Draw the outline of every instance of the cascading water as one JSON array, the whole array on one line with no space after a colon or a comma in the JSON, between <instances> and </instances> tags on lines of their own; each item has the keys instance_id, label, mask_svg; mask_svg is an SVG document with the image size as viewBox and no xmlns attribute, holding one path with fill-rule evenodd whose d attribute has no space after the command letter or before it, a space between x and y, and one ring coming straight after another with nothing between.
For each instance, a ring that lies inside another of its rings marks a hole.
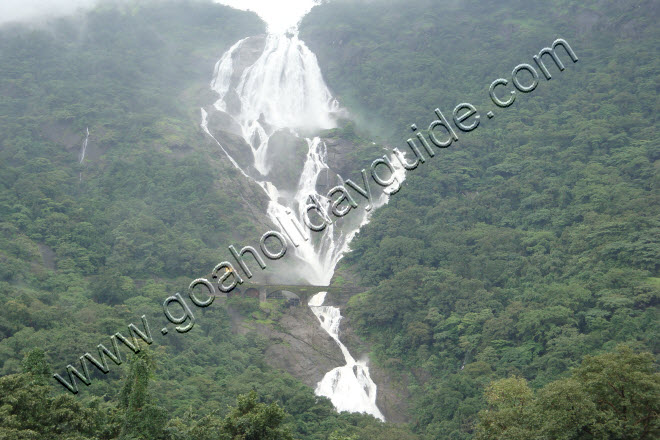
<instances>
[{"instance_id":1,"label":"cascading water","mask_svg":"<svg viewBox=\"0 0 660 440\"><path fill-rule=\"evenodd\" d=\"M87 126L86 132L86 136L82 144L80 153L79 154L79 163L82 164L84 159L89 138L89 129Z\"/></svg>"},{"instance_id":2,"label":"cascading water","mask_svg":"<svg viewBox=\"0 0 660 440\"><path fill-rule=\"evenodd\" d=\"M339 338L339 325L342 317L338 308L330 306L324 306L326 292L319 292L310 299L308 305L319 320L323 329L334 339L339 346L346 361L346 365L334 369L327 373L314 390L317 395L328 397L338 411L363 412L370 414L384 422L384 417L376 405L376 395L377 387L371 378L366 363L354 359Z\"/></svg>"},{"instance_id":3,"label":"cascading water","mask_svg":"<svg viewBox=\"0 0 660 440\"><path fill-rule=\"evenodd\" d=\"M268 178L271 168L269 150L269 142L275 133L285 132L300 138L298 131L310 132L335 127L334 117L342 112L337 101L333 97L324 82L315 56L297 35L267 35L263 50L255 62L240 71L236 62L253 42L252 37L241 40L232 46L221 58L216 65L211 87L220 96L214 105L214 110L230 115L240 128L240 134L251 150L255 172L243 168L231 157L231 162L244 174L259 184L269 196L268 216L275 225L293 211L301 218L311 195L322 203L328 203L328 198L317 192L316 186L320 173L328 169L326 145L319 137L305 138L308 149L294 192L281 190ZM328 225L325 231L302 243L296 248L296 254L308 266L299 271L309 283L325 286L329 283L337 263L347 248L348 242L366 218L367 213L363 211L358 219L352 219L351 228L339 228L335 223ZM203 108L202 127L211 136L208 126L208 113ZM375 202L382 205L387 199L382 197Z\"/></svg>"},{"instance_id":4,"label":"cascading water","mask_svg":"<svg viewBox=\"0 0 660 440\"><path fill-rule=\"evenodd\" d=\"M82 164L84 160L87 147L89 139L89 129L87 126L86 132L86 136L82 144L81 149L79 153L79 164ZM79 177L80 182L82 179L82 171L81 171Z\"/></svg>"},{"instance_id":5,"label":"cascading water","mask_svg":"<svg viewBox=\"0 0 660 440\"><path fill-rule=\"evenodd\" d=\"M235 74L233 59L248 37L236 43L217 63L212 87L220 96L215 105L216 109L230 113L240 125L243 137L251 148L255 158L254 167L264 176L268 174L270 166L267 160L268 140L277 129L288 128L293 130L306 128L315 129L333 128L335 123L331 115L339 110L339 106L325 85L315 56L297 36L277 35L267 35L264 51L256 62L244 70L237 85L232 89L238 97L240 104L237 112L229 110L225 99L232 86L232 78Z\"/></svg>"},{"instance_id":6,"label":"cascading water","mask_svg":"<svg viewBox=\"0 0 660 440\"><path fill-rule=\"evenodd\" d=\"M235 43L216 63L211 87L219 96L212 109L202 109L202 128L218 145L242 175L256 182L269 197L267 214L273 224L282 226L281 220L294 213L300 224L311 196L327 207L329 199L317 191L317 183L321 174L328 171L327 146L319 136L305 137L307 152L294 189L278 187L274 182L272 164L278 154L271 151L270 142L276 134L284 133L297 139L302 139L301 133L311 133L337 126L334 120L344 112L326 86L315 56L299 38L295 28L274 27L269 22L269 34L265 37L249 37ZM309 306L320 322L323 329L336 341L345 357L346 365L333 369L317 384L316 395L328 396L338 410L369 413L384 421L384 417L376 405L376 386L370 377L367 365L354 359L339 339L340 310L336 307L324 306L325 292L320 292L310 300ZM301 277L313 285L328 285L338 262L348 249L348 245L361 226L368 222L368 212L362 209L348 215L353 219L332 222L321 232L306 231L307 239L298 241L294 253L305 265L299 272ZM209 112L224 115L224 122L229 116L232 132L241 136L250 150L252 162L247 165L231 155L209 128ZM387 195L383 193L373 200L374 208L387 202ZM400 183L404 177L402 167L398 167L395 174Z\"/></svg>"}]
</instances>

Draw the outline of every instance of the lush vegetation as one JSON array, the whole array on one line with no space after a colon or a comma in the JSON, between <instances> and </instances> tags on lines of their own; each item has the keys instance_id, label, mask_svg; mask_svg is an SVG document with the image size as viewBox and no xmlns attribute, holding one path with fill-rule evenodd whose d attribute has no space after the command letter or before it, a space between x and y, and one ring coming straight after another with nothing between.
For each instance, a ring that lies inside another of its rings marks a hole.
<instances>
[{"instance_id":1,"label":"lush vegetation","mask_svg":"<svg viewBox=\"0 0 660 440\"><path fill-rule=\"evenodd\" d=\"M199 318L190 333L161 336L162 300L212 268L229 243L253 239L261 229L242 201L254 198L199 130L199 107L212 101L207 89L214 61L237 39L263 31L263 24L253 15L202 2L173 1L100 6L87 14L37 27L0 27L0 307L0 439L16 440L294 438L339 440L424 439L632 439L658 436L658 299L660 295L660 195L658 191L658 9L653 1L415 1L331 2L315 8L304 20L300 34L317 55L327 82L357 120L336 133L403 146L412 122L424 129L438 106L447 116L458 102L471 102L481 111L481 126L410 173L403 187L358 235L339 272L374 288L351 299L347 311L351 325L372 348L371 360L408 386L412 427L380 423L372 417L336 413L330 403L288 374L267 366L267 340L255 332L232 332L232 312L262 319L260 307L249 298L194 311ZM151 324L155 342L136 356L123 349L125 363L104 375L90 367L92 385L73 397L50 377L80 356L133 322L143 313ZM581 60L574 64L559 52L567 67L505 109L495 108L488 99L488 86L558 38L567 39ZM78 164L78 153L89 126L88 159ZM350 159L361 166L371 160L375 147L362 157L358 151ZM270 314L286 313L275 305Z\"/></svg>"},{"instance_id":2,"label":"lush vegetation","mask_svg":"<svg viewBox=\"0 0 660 440\"><path fill-rule=\"evenodd\" d=\"M636 354L628 347L621 346L613 353L608 353L597 356L587 356L580 367L573 370L571 376L549 383L535 393L529 387L524 378L514 377L499 380L489 386L486 393L489 408L480 413L477 439L554 439L558 440L579 438L592 439L606 438L629 439L651 439L660 436L660 424L658 420L660 384L660 376L650 353Z\"/></svg>"},{"instance_id":3,"label":"lush vegetation","mask_svg":"<svg viewBox=\"0 0 660 440\"><path fill-rule=\"evenodd\" d=\"M163 299L185 288L192 279L209 273L229 244L249 241L263 231L240 201L251 198L248 188L237 179L234 169L201 132L199 107L213 102L208 86L216 60L237 39L263 32L263 23L253 15L202 2L173 1L103 4L85 15L35 27L0 27L0 307L0 439L179 439L264 438L243 432L252 422L273 433L271 437L325 439L331 434L380 439L388 429L371 417L337 414L328 399L318 399L311 389L286 373L269 368L265 359L266 339L254 333L233 333L229 309L221 304L194 312L199 321L190 333L160 335ZM155 341L141 352L149 357L139 361L122 345L123 366L110 362L107 376L90 364L91 386L78 382L80 393L74 397L51 377L56 372L69 381L64 365L71 363L79 369L78 357L88 351L98 358L95 348L100 342L111 348L110 336L132 322L141 328L140 315L145 314ZM235 301L231 307L247 316L260 308L251 300ZM77 158L88 126L90 133L87 157L80 165ZM42 367L25 370L23 359L27 356ZM405 428L393 428L391 438L406 438ZM47 380L34 379L34 369L49 372ZM41 356L30 355L35 346L45 351ZM258 389L258 399L249 393Z\"/></svg>"},{"instance_id":4,"label":"lush vegetation","mask_svg":"<svg viewBox=\"0 0 660 440\"><path fill-rule=\"evenodd\" d=\"M53 396L48 385L48 376L43 374L47 366L43 352L34 349L27 357L22 374L11 375L0 378L0 400L3 410L0 414L0 438L7 439L116 439L140 439L161 440L186 438L224 440L242 439L249 440L287 440L293 438L290 430L282 425L286 413L275 402L267 405L258 401L255 391L237 397L237 408L230 408L228 414L223 419L211 414L193 419L192 411L186 414L187 422L178 418L170 419L166 410L156 404L149 387L154 365L150 356L144 353L133 359L116 405L110 405L96 398L85 405L69 395Z\"/></svg>"},{"instance_id":5,"label":"lush vegetation","mask_svg":"<svg viewBox=\"0 0 660 440\"><path fill-rule=\"evenodd\" d=\"M393 2L331 2L314 10L303 22L302 34L316 54L330 86L383 141L400 147L411 134L410 123L426 128L437 106L448 116L459 102L472 102L481 113L481 126L471 133L458 132L459 140L410 173L403 187L360 233L344 263L344 271L359 273L364 282L376 287L349 302L350 323L373 345L372 359L407 381L413 403L412 414L416 432L435 439L468 439L475 435L479 412L492 403L492 393L483 395L492 380L537 390L537 405L543 405L587 355L610 351L623 341L638 350L658 353L658 301L660 294L660 195L658 191L659 138L657 130L659 53L658 10L649 2L531 2L525 1ZM510 78L512 68L521 63L534 64L531 57L559 37L566 39L580 58L574 65L562 51L563 73L551 66L552 81L542 80L531 94L518 93L513 106L502 110L488 101L488 85L498 77ZM634 433L613 430L591 437L576 427L562 438L634 438ZM527 438L538 426L530 419L519 437L505 437L484 429L485 438ZM485 423L505 414L504 407L487 416ZM609 417L600 407L588 417ZM489 109L496 114L491 121L484 116ZM657 390L650 396L657 408Z\"/></svg>"},{"instance_id":6,"label":"lush vegetation","mask_svg":"<svg viewBox=\"0 0 660 440\"><path fill-rule=\"evenodd\" d=\"M209 164L209 150L203 151L198 126L200 100L196 90L210 78L215 57L238 38L262 31L261 23L253 16L213 6L176 3L151 8L98 9L77 20L61 20L44 29L3 28L0 49L2 55L0 140L2 159L0 179L4 189L0 195L2 231L2 281L17 281L31 277L31 267L23 261L38 261L37 242L53 251L59 275L98 275L101 269L132 277L192 275L215 263L214 253L219 244L250 232L249 225L236 219L242 209L229 210L237 196L235 187L219 188L215 176L220 171ZM96 157L78 164L78 154L88 127L91 133L88 154ZM49 281L50 286L63 284L72 289L74 282ZM113 304L122 298L101 298Z\"/></svg>"}]
</instances>

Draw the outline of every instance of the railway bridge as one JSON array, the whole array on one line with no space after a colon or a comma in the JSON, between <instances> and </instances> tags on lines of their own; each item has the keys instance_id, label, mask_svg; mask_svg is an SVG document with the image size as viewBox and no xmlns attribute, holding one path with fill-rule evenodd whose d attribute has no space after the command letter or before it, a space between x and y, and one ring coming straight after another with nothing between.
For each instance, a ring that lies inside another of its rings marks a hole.
<instances>
[{"instance_id":1,"label":"railway bridge","mask_svg":"<svg viewBox=\"0 0 660 440\"><path fill-rule=\"evenodd\" d=\"M272 299L288 299L290 305L306 304L314 294L324 291L330 294L356 294L366 291L368 288L356 286L327 286L279 284L261 284L245 282L242 285L238 285L227 294L227 297L242 296L257 298L262 302Z\"/></svg>"}]
</instances>

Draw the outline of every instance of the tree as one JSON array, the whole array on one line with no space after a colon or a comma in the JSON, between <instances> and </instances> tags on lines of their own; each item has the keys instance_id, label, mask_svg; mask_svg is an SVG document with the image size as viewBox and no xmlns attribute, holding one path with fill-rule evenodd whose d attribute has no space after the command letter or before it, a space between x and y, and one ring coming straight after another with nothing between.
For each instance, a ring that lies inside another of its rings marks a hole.
<instances>
[{"instance_id":1,"label":"tree","mask_svg":"<svg viewBox=\"0 0 660 440\"><path fill-rule=\"evenodd\" d=\"M167 438L166 432L164 428L168 419L166 411L155 404L148 390L149 379L151 378L154 366L152 358L145 350L131 359L130 369L119 397L119 407L125 412L119 438L123 440L158 440Z\"/></svg>"},{"instance_id":2,"label":"tree","mask_svg":"<svg viewBox=\"0 0 660 440\"><path fill-rule=\"evenodd\" d=\"M67 439L84 440L98 438L98 432L102 429L101 422L103 418L98 410L85 406L74 397L69 395L51 396L51 385L40 383L31 372L0 377L0 439L7 440L63 440Z\"/></svg>"},{"instance_id":3,"label":"tree","mask_svg":"<svg viewBox=\"0 0 660 440\"><path fill-rule=\"evenodd\" d=\"M480 413L480 423L477 439L520 440L530 440L536 428L534 421L534 394L524 378L512 377L497 381L490 385L485 393L489 408Z\"/></svg>"},{"instance_id":4,"label":"tree","mask_svg":"<svg viewBox=\"0 0 660 440\"><path fill-rule=\"evenodd\" d=\"M124 276L116 269L103 269L100 274L91 282L92 299L100 303L114 304L118 304L129 298L133 291L134 286L131 278Z\"/></svg>"},{"instance_id":5,"label":"tree","mask_svg":"<svg viewBox=\"0 0 660 440\"><path fill-rule=\"evenodd\" d=\"M223 434L222 439L231 440L292 440L293 437L289 429L281 426L282 422L286 416L284 410L275 403L265 404L257 401L257 394L253 389L250 393L238 396L236 407L231 409L230 413L225 418L222 428Z\"/></svg>"},{"instance_id":6,"label":"tree","mask_svg":"<svg viewBox=\"0 0 660 440\"><path fill-rule=\"evenodd\" d=\"M23 361L23 371L26 373L30 373L34 379L33 381L38 384L43 385L48 383L51 377L50 367L46 359L44 350L40 348L35 348L26 355Z\"/></svg>"},{"instance_id":7,"label":"tree","mask_svg":"<svg viewBox=\"0 0 660 440\"><path fill-rule=\"evenodd\" d=\"M572 378L558 380L543 387L537 395L536 405L542 415L538 423L540 432L556 440L566 440L580 438L589 438L589 428L595 421L596 406L584 388L583 384Z\"/></svg>"},{"instance_id":8,"label":"tree","mask_svg":"<svg viewBox=\"0 0 660 440\"><path fill-rule=\"evenodd\" d=\"M581 366L573 371L571 377L551 382L535 393L529 387L525 379L515 377L496 381L489 387L486 393L489 408L480 412L476 438L483 440L546 440L587 440L594 439L639 440L657 438L660 433L660 375L650 353L635 353L629 346L619 346L613 353L585 357Z\"/></svg>"},{"instance_id":9,"label":"tree","mask_svg":"<svg viewBox=\"0 0 660 440\"><path fill-rule=\"evenodd\" d=\"M660 434L660 376L651 353L635 353L629 346L619 346L615 352L594 356L587 356L574 374L575 378L583 384L585 390L596 406L596 421L593 426L593 434L596 438L600 436L623 439L646 439L657 438Z\"/></svg>"}]
</instances>

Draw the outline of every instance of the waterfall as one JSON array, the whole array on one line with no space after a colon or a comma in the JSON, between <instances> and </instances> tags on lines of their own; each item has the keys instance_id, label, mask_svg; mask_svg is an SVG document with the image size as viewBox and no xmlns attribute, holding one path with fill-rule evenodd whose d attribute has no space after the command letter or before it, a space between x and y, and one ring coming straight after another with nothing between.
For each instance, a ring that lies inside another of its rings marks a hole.
<instances>
[{"instance_id":1,"label":"waterfall","mask_svg":"<svg viewBox=\"0 0 660 440\"><path fill-rule=\"evenodd\" d=\"M325 300L326 292L319 292L309 300L308 305L320 322L322 327L335 341L339 346L345 358L346 365L338 367L328 372L318 384L315 390L316 395L328 397L338 411L364 412L384 421L384 417L376 405L376 395L377 387L371 378L366 363L354 359L339 338L339 325L342 317L338 308L330 306L322 306Z\"/></svg>"},{"instance_id":2,"label":"waterfall","mask_svg":"<svg viewBox=\"0 0 660 440\"><path fill-rule=\"evenodd\" d=\"M259 185L268 197L267 215L274 225L282 226L282 220L294 215L301 223L311 196L327 207L330 200L316 189L320 174L329 172L327 144L315 132L336 127L336 119L347 114L332 95L324 81L316 57L298 36L296 27L288 27L286 32L269 22L270 33L265 37L249 37L236 42L216 63L210 87L219 95L217 101L206 109L201 108L201 128L219 147L243 176ZM339 411L364 412L385 420L376 403L376 386L370 377L367 365L353 358L339 338L340 311L337 307L323 306L326 292L320 292L310 300L309 305L324 329L336 342L344 355L346 365L333 369L316 385L316 394L328 397ZM335 219L321 232L304 231L309 239L297 242L294 251L300 265L298 272L301 278L312 285L328 285L338 262L346 251L351 240L362 226L368 222L369 212L362 207L340 219ZM278 171L272 163L281 158L271 145L274 135L283 135L302 141L307 148L301 169L292 171L286 189L274 176ZM244 149L239 151L217 138L209 124L212 113L222 125L221 131L237 135L245 142ZM388 202L388 197L385 191L373 199L374 209ZM400 183L405 176L399 165L395 173ZM246 163L246 157L251 157L251 163Z\"/></svg>"},{"instance_id":3,"label":"waterfall","mask_svg":"<svg viewBox=\"0 0 660 440\"><path fill-rule=\"evenodd\" d=\"M87 126L86 132L86 136L82 144L81 149L79 153L79 164L82 164L84 159L89 138L89 129ZM79 177L80 182L82 179L82 171L81 171Z\"/></svg>"},{"instance_id":4,"label":"waterfall","mask_svg":"<svg viewBox=\"0 0 660 440\"><path fill-rule=\"evenodd\" d=\"M324 82L315 56L296 35L270 35L266 36L263 49L255 61L241 69L238 65L255 44L256 37L249 37L235 43L216 63L211 87L219 96L212 109L230 116L239 128L240 135L251 150L255 172L239 164L213 135L208 127L208 112L202 108L202 127L216 142L229 157L231 162L241 173L261 186L270 199L266 214L276 226L291 213L296 213L300 222L311 195L326 205L330 200L316 190L319 175L329 168L327 162L327 146L320 137L303 137L299 132L311 132L335 127L335 117L344 113ZM306 281L318 285L328 285L337 263L348 248L349 241L366 221L368 213L362 210L351 219L332 222L322 234L317 234L310 240L301 242L294 252L305 265L298 271ZM294 191L284 191L268 179L276 153L269 154L270 139L278 132L285 132L306 142L307 152ZM374 201L378 207L388 200L382 195Z\"/></svg>"},{"instance_id":5,"label":"waterfall","mask_svg":"<svg viewBox=\"0 0 660 440\"><path fill-rule=\"evenodd\" d=\"M248 38L239 41L227 51L216 65L215 74L211 87L218 93L219 97L215 104L215 109L230 113L240 125L243 137L251 148L255 159L254 167L263 175L267 175L270 169L267 157L269 139L277 129L318 129L333 128L335 124L332 114L339 111L339 104L332 96L324 82L315 56L297 36L277 35L267 35L265 47L259 58L243 72L238 83L231 89L232 78L235 73L233 59L240 50ZM238 97L239 105L237 111L228 110L227 95L230 90Z\"/></svg>"},{"instance_id":6,"label":"waterfall","mask_svg":"<svg viewBox=\"0 0 660 440\"><path fill-rule=\"evenodd\" d=\"M86 132L86 136L82 144L81 149L79 153L79 163L82 164L84 159L89 138L89 129L87 126Z\"/></svg>"}]
</instances>

